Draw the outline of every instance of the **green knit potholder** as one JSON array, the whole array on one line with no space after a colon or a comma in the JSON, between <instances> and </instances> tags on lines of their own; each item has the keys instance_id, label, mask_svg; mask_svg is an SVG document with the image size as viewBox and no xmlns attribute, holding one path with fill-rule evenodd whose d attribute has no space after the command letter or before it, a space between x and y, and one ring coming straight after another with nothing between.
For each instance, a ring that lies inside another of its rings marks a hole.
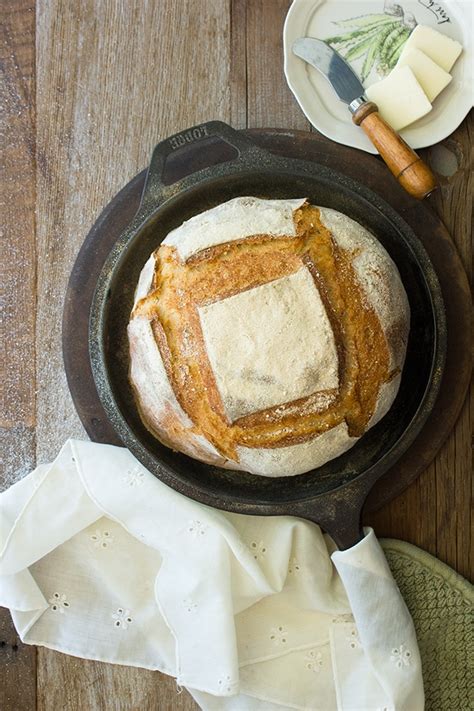
<instances>
[{"instance_id":1,"label":"green knit potholder","mask_svg":"<svg viewBox=\"0 0 474 711\"><path fill-rule=\"evenodd\" d=\"M425 694L425 711L472 711L474 707L474 587L445 564L413 545L393 539L382 539L381 543L393 574L413 619L417 635L422 663Z\"/></svg>"}]
</instances>

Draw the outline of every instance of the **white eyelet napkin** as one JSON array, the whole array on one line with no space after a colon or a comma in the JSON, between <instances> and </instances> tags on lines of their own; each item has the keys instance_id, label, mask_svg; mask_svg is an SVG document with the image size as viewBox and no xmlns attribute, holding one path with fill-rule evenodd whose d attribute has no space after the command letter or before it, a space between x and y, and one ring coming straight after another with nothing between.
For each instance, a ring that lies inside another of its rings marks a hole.
<instances>
[{"instance_id":1,"label":"white eyelet napkin","mask_svg":"<svg viewBox=\"0 0 474 711\"><path fill-rule=\"evenodd\" d=\"M372 530L354 548L340 553L316 525L290 517L255 517L219 512L183 497L156 479L124 448L68 440L53 464L43 465L0 495L0 604L9 608L21 640L85 658L160 670L177 678L178 684L187 687L203 709L215 711L275 711L283 709L310 711L419 711L424 705L420 658L412 621Z\"/></svg>"}]
</instances>

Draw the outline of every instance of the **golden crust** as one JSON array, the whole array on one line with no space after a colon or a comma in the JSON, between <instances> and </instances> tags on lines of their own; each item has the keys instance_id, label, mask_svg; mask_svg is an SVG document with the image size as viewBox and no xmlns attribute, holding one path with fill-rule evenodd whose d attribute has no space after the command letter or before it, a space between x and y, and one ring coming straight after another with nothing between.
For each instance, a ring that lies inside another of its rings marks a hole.
<instances>
[{"instance_id":1,"label":"golden crust","mask_svg":"<svg viewBox=\"0 0 474 711\"><path fill-rule=\"evenodd\" d=\"M193 423L193 431L208 440L223 457L238 461L237 447L258 448L279 448L306 441L345 422L351 437L361 437L373 415L381 386L396 374L389 369L390 359L386 338L379 319L372 305L368 303L352 265L354 254L339 247L321 221L318 208L306 204L295 212L296 236L278 238L259 235L206 249L184 262L179 259L175 248L164 244L156 251L153 290L136 305L131 318L144 315L151 320L154 335L178 403ZM323 301L334 334L339 362L339 388L248 415L231 423L226 415L206 351L197 308L296 272L304 265L309 269ZM176 448L184 451L185 434L163 424L159 434Z\"/></svg>"}]
</instances>

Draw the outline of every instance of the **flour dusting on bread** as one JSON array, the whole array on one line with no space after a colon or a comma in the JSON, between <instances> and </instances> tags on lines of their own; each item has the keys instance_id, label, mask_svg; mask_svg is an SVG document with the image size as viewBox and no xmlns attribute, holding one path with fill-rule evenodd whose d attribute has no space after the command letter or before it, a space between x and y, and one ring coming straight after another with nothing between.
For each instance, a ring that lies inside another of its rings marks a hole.
<instances>
[{"instance_id":1,"label":"flour dusting on bread","mask_svg":"<svg viewBox=\"0 0 474 711\"><path fill-rule=\"evenodd\" d=\"M304 203L306 199L286 200L267 200L251 197L240 197L228 201L189 219L169 234L163 243L176 247L179 256L184 260L195 254L212 246L246 238L255 235L263 234L275 237L282 236L296 236L293 214Z\"/></svg>"},{"instance_id":2,"label":"flour dusting on bread","mask_svg":"<svg viewBox=\"0 0 474 711\"><path fill-rule=\"evenodd\" d=\"M195 216L170 233L145 264L138 283L129 327L130 377L142 421L162 443L198 459L230 469L243 470L262 476L289 476L307 472L344 453L388 412L399 387L408 338L410 314L408 302L397 268L379 241L356 221L332 209L312 206L305 198L279 201L240 196Z\"/></svg>"}]
</instances>

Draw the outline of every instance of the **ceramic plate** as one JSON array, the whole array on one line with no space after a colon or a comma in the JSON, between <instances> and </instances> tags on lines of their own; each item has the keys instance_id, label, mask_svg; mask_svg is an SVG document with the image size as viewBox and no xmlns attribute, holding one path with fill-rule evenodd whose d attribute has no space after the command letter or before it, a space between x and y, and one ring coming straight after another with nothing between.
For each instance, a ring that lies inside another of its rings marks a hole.
<instances>
[{"instance_id":1,"label":"ceramic plate","mask_svg":"<svg viewBox=\"0 0 474 711\"><path fill-rule=\"evenodd\" d=\"M319 72L292 53L291 48L295 39L304 36L326 39L337 37L339 42L335 47L347 58L366 88L387 74L396 63L396 58L413 28L417 24L430 26L463 44L463 52L452 69L453 80L435 100L431 112L402 131L401 135L414 148L422 148L440 141L453 132L462 121L473 104L472 74L473 52L473 1L400 0L396 3L392 0L294 0L287 15L284 27L284 43L285 75L290 87L306 116L316 129L332 140L373 153L378 153L362 130L351 122L351 117L345 104L339 101L328 82ZM375 35L380 40L390 35L378 50L372 45ZM377 32L369 34L374 27Z\"/></svg>"}]
</instances>

